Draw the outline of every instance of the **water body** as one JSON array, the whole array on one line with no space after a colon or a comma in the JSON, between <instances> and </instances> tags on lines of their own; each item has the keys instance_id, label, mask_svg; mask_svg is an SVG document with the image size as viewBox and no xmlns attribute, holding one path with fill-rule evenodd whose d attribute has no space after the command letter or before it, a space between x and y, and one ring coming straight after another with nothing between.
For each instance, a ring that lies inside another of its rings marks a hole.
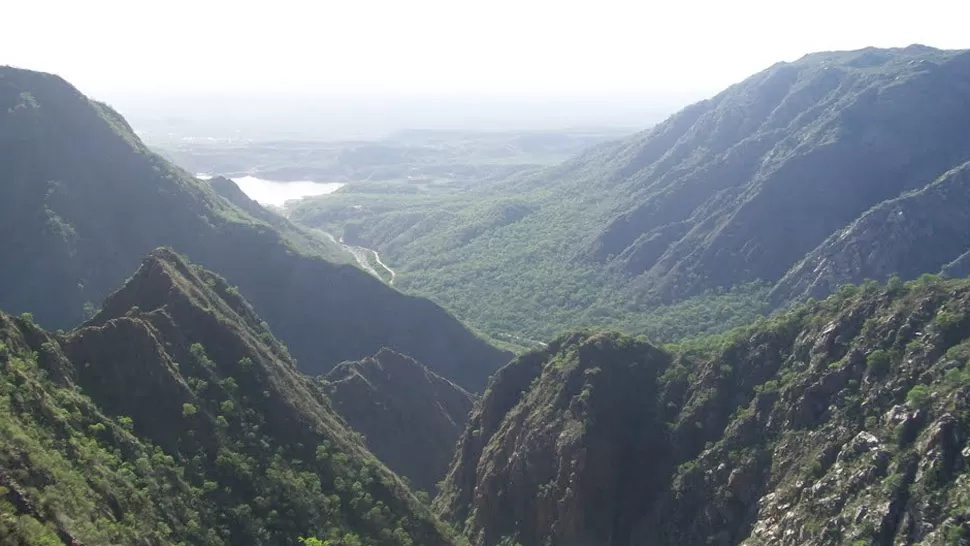
<instances>
[{"instance_id":1,"label":"water body","mask_svg":"<svg viewBox=\"0 0 970 546\"><path fill-rule=\"evenodd\" d=\"M250 176L243 176L231 178L247 196L263 205L283 206L287 201L299 199L305 197L329 194L344 186L344 183L330 182L325 183L306 180L290 181L273 181ZM196 176L203 180L211 178L211 175L199 174Z\"/></svg>"}]
</instances>

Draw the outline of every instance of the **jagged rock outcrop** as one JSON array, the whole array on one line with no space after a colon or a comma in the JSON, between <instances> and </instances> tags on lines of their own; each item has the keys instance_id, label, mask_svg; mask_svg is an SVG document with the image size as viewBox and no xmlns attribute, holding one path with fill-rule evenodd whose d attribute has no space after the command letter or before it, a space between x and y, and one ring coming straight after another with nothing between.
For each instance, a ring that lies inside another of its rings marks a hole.
<instances>
[{"instance_id":1,"label":"jagged rock outcrop","mask_svg":"<svg viewBox=\"0 0 970 546\"><path fill-rule=\"evenodd\" d=\"M662 465L663 452L656 451L644 440L663 431L653 400L656 374L665 368L668 356L652 347L616 335L570 337L541 364L541 372L530 380L533 387L523 393L509 373L491 385L487 397L507 400L521 393L522 399L500 419L501 425L488 436L488 429L500 420L490 413L508 403L484 404L473 416L459 452L459 465L465 456L478 461L477 475L467 507L456 498L449 504L450 486L463 470L457 468L438 503L450 519L465 523L476 543L495 544L509 535L523 544L594 544L609 536L619 540L628 535L645 500L639 493L658 485L637 478L646 476L632 471L635 465ZM533 362L524 362L525 371L537 371Z\"/></svg>"},{"instance_id":2,"label":"jagged rock outcrop","mask_svg":"<svg viewBox=\"0 0 970 546\"><path fill-rule=\"evenodd\" d=\"M367 447L396 473L407 478L415 488L431 493L448 470L455 447L474 403L474 397L462 388L428 370L425 366L406 356L384 349L373 357L354 362L346 362L339 365L326 376L323 385L336 411L345 418L353 429L363 434Z\"/></svg>"},{"instance_id":3,"label":"jagged rock outcrop","mask_svg":"<svg viewBox=\"0 0 970 546\"><path fill-rule=\"evenodd\" d=\"M948 172L925 188L879 204L844 229L835 233L788 272L775 288L773 294L777 302L782 302L807 297L823 298L845 283L859 283L866 279L884 281L895 273L906 279L913 279L924 273L937 273L944 269L962 277L958 262L970 248L970 162Z\"/></svg>"},{"instance_id":4,"label":"jagged rock outcrop","mask_svg":"<svg viewBox=\"0 0 970 546\"><path fill-rule=\"evenodd\" d=\"M970 539L966 500L970 494L970 282L926 279L903 286L869 284L703 343L686 344L666 350L617 335L575 335L557 340L548 350L525 355L501 369L473 414L435 509L466 532L474 545L495 545L509 538L523 545L625 545L667 544L698 545L961 544Z\"/></svg>"}]
</instances>

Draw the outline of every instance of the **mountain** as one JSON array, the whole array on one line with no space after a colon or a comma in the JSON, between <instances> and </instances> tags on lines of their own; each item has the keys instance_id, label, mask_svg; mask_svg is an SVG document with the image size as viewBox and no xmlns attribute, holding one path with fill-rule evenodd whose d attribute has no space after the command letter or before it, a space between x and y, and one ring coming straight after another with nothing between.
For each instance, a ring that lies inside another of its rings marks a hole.
<instances>
[{"instance_id":1,"label":"mountain","mask_svg":"<svg viewBox=\"0 0 970 546\"><path fill-rule=\"evenodd\" d=\"M13 545L42 544L296 544L302 536L336 537L355 544L452 544L450 533L415 499L397 477L373 457L339 418L313 380L299 372L284 346L275 339L247 301L221 277L184 261L171 250L159 249L150 255L123 288L108 297L100 314L69 334L49 335L30 322L0 313L0 411L3 415L0 439L0 542Z\"/></svg>"},{"instance_id":2,"label":"mountain","mask_svg":"<svg viewBox=\"0 0 970 546\"><path fill-rule=\"evenodd\" d=\"M628 540L628 527L644 504L640 497L665 484L636 473L636 467L654 468L663 462L650 449L665 433L661 421L651 414L657 395L655 376L669 358L649 345L616 336L594 336L574 334L553 342L547 350L521 357L496 374L479 408L473 413L438 503L443 516L464 528L475 544L496 544L509 536L522 545L543 544L547 537L553 544L622 544Z\"/></svg>"},{"instance_id":3,"label":"mountain","mask_svg":"<svg viewBox=\"0 0 970 546\"><path fill-rule=\"evenodd\" d=\"M436 511L465 530L473 544L492 545L510 539L524 546L553 543L561 545L694 544L736 545L909 544L964 544L970 537L966 500L970 494L970 407L967 402L970 391L970 282L925 277L913 282L870 283L709 340L662 349L618 334L573 334L515 360L498 373L471 417L443 490L435 502Z\"/></svg>"},{"instance_id":4,"label":"mountain","mask_svg":"<svg viewBox=\"0 0 970 546\"><path fill-rule=\"evenodd\" d=\"M289 240L297 239L302 246L306 246L323 243L328 249L332 246L329 240L321 240L290 222L282 214L264 207L254 200L250 199L233 180L220 176L216 176L204 181L214 192L251 216L272 226L287 236ZM352 257L348 255L341 249L334 249L326 256L329 261L340 263L352 263Z\"/></svg>"},{"instance_id":5,"label":"mountain","mask_svg":"<svg viewBox=\"0 0 970 546\"><path fill-rule=\"evenodd\" d=\"M810 55L794 63L777 65L679 114L646 135L611 153L619 168L610 173L613 180L625 178L642 194L642 202L624 213L599 234L589 251L594 258L614 262L641 279L653 292L668 298L688 296L706 288L734 285L755 279L777 281L796 261L874 205L923 186L970 157L970 138L960 128L970 120L970 54L915 47L901 50L874 50Z\"/></svg>"},{"instance_id":6,"label":"mountain","mask_svg":"<svg viewBox=\"0 0 970 546\"><path fill-rule=\"evenodd\" d=\"M302 370L314 374L324 373L341 361L369 356L385 346L412 356L469 390L483 389L487 376L510 357L485 343L441 308L426 300L405 296L347 263L352 259L336 245L252 205L237 194L223 199L213 188L147 150L121 116L103 104L93 102L56 76L5 67L0 68L0 230L0 251L6 262L0 277L0 307L14 313L29 312L48 328L70 328L94 312L104 297L136 269L141 258L157 246L170 246L239 286L297 358Z\"/></svg>"},{"instance_id":7,"label":"mountain","mask_svg":"<svg viewBox=\"0 0 970 546\"><path fill-rule=\"evenodd\" d=\"M846 280L861 281L866 275L885 281L895 271L907 278L935 272L968 250L965 241L945 226L959 224L959 204L940 210L948 219L939 219L944 249L934 253L923 245L896 247L897 241L920 241L927 236L905 232L913 223L880 224L896 199L923 204L958 180L943 181L941 188L929 189L939 179L970 160L970 52L915 47L815 53L793 62L775 64L709 99L690 106L650 130L619 141L598 145L576 158L540 173L481 186L472 191L398 199L398 205L347 190L335 201L311 200L294 208L291 218L344 233L346 241L377 249L398 273L397 288L432 298L491 335L511 334L543 340L568 329L614 327L668 341L736 326L804 294L825 295ZM874 243L883 249L870 258L857 256L851 248ZM812 277L825 259L820 278Z\"/></svg>"},{"instance_id":8,"label":"mountain","mask_svg":"<svg viewBox=\"0 0 970 546\"><path fill-rule=\"evenodd\" d=\"M970 163L965 163L945 174L930 185L879 204L866 212L844 229L833 234L789 271L779 282L774 291L777 300L786 301L803 297L823 297L846 283L859 283L866 279L886 279L895 274L911 279L927 272L936 273L946 270L963 277L969 272L954 271L952 265L970 251L970 234L966 228L970 222Z\"/></svg>"},{"instance_id":9,"label":"mountain","mask_svg":"<svg viewBox=\"0 0 970 546\"><path fill-rule=\"evenodd\" d=\"M353 429L363 434L368 448L398 475L408 478L415 488L428 492L435 490L437 482L443 479L449 467L454 450L474 403L474 397L462 388L430 371L423 365L406 356L384 349L371 358L340 364L327 374L324 388L337 412L344 417Z\"/></svg>"}]
</instances>

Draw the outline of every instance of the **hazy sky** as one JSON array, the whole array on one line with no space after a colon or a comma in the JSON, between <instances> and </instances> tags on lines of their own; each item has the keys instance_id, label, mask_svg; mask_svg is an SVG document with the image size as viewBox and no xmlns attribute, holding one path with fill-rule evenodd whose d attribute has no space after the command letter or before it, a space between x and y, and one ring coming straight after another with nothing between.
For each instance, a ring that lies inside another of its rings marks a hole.
<instances>
[{"instance_id":1,"label":"hazy sky","mask_svg":"<svg viewBox=\"0 0 970 546\"><path fill-rule=\"evenodd\" d=\"M0 39L0 63L59 73L90 95L112 102L164 95L280 94L293 92L441 97L454 96L611 99L679 105L702 98L780 60L793 60L811 51L920 43L943 48L970 48L966 24L970 17L970 2L963 0L801 0L683 0L679 1L459 0L189 0L127 1L25 0L5 4Z\"/></svg>"}]
</instances>

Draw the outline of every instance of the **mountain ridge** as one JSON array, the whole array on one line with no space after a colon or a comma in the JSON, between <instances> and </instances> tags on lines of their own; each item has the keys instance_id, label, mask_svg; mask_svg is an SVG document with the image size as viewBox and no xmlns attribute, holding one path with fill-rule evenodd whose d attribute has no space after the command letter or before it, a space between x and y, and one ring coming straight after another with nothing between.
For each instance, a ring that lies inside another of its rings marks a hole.
<instances>
[{"instance_id":1,"label":"mountain ridge","mask_svg":"<svg viewBox=\"0 0 970 546\"><path fill-rule=\"evenodd\" d=\"M238 285L297 358L306 373L321 374L343 360L367 357L385 345L411 355L471 390L481 390L488 375L511 356L481 340L440 307L428 301L404 295L350 265L326 261L351 261L336 245L260 208L247 212L219 195L212 187L150 152L116 111L88 99L59 77L6 67L0 70L0 178L0 225L7 235L0 242L0 251L9 261L0 278L0 307L15 313L29 311L45 326L69 328L91 315L104 297L136 269L143 256L160 246L170 246Z\"/></svg>"},{"instance_id":2,"label":"mountain ridge","mask_svg":"<svg viewBox=\"0 0 970 546\"><path fill-rule=\"evenodd\" d=\"M399 475L406 477L416 490L433 492L448 469L452 453L475 401L475 397L457 385L435 374L423 365L410 358L387 349L383 349L372 357L359 361L341 363L324 377L324 389L330 397L334 408L356 430L363 434L368 448Z\"/></svg>"},{"instance_id":3,"label":"mountain ridge","mask_svg":"<svg viewBox=\"0 0 970 546\"><path fill-rule=\"evenodd\" d=\"M321 226L385 255L399 272L396 287L432 298L495 337L513 331L525 338L547 340L566 330L615 327L665 342L714 333L747 323L804 294L787 292L779 283L808 282L785 277L816 249L879 204L923 188L970 159L970 141L964 128L970 121L970 51L914 47L817 53L766 68L710 98L684 108L653 128L616 142L599 145L560 165L477 188L460 195L398 200L398 207L349 188L329 201L310 199L295 206L290 217L309 226ZM894 255L883 270L908 276L910 271L936 273L941 265L913 256ZM878 238L879 225L869 235Z\"/></svg>"},{"instance_id":4,"label":"mountain ridge","mask_svg":"<svg viewBox=\"0 0 970 546\"><path fill-rule=\"evenodd\" d=\"M880 203L862 215L847 227L831 236L791 269L773 290L777 301L789 301L804 297L823 297L846 283L859 283L868 278L884 280L895 274L911 279L928 272L937 274L970 249L970 242L965 233L966 218L962 213L967 205L966 197L970 188L970 163L965 163L944 174L927 186Z\"/></svg>"},{"instance_id":5,"label":"mountain ridge","mask_svg":"<svg viewBox=\"0 0 970 546\"><path fill-rule=\"evenodd\" d=\"M23 318L15 321L0 312L1 411L22 429L4 426L0 465L12 472L0 497L0 538L13 544L39 544L48 531L88 544L298 544L301 536L317 536L365 544L453 544L453 534L429 513L394 474L376 460L332 408L323 392L298 369L284 346L274 338L245 300L223 278L187 262L167 248L151 253L128 283L113 294L99 315L72 332L50 336ZM11 509L1 501L4 493L29 500ZM44 508L31 512L22 507L33 504ZM31 447L25 458L16 446Z\"/></svg>"},{"instance_id":6,"label":"mountain ridge","mask_svg":"<svg viewBox=\"0 0 970 546\"><path fill-rule=\"evenodd\" d=\"M662 349L618 334L574 334L551 343L549 350L526 354L502 369L471 416L448 478L434 504L437 513L463 529L473 544L605 544L821 545L826 544L962 544L970 535L965 509L970 463L967 459L970 326L966 311L970 296L969 282L926 277L909 283L865 284L716 338Z\"/></svg>"}]
</instances>

